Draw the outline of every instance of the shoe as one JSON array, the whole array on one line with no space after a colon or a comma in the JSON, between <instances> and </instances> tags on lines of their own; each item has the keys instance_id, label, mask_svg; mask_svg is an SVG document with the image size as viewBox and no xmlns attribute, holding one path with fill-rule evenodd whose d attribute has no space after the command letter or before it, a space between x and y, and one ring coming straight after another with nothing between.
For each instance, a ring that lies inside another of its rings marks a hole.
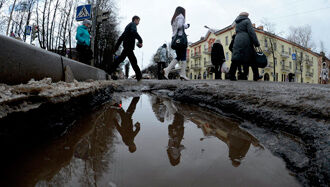
<instances>
[{"instance_id":1,"label":"shoe","mask_svg":"<svg viewBox=\"0 0 330 187\"><path fill-rule=\"evenodd\" d=\"M185 81L189 81L190 79L185 76L180 76L180 80Z\"/></svg>"},{"instance_id":2,"label":"shoe","mask_svg":"<svg viewBox=\"0 0 330 187\"><path fill-rule=\"evenodd\" d=\"M168 77L168 73L166 73L165 67L162 71L164 79L166 80L170 79Z\"/></svg>"}]
</instances>

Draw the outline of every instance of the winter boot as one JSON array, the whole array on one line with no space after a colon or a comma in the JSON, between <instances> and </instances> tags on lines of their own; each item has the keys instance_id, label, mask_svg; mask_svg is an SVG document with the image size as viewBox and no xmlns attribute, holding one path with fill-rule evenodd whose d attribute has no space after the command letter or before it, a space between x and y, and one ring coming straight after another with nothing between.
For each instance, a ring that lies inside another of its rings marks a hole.
<instances>
[{"instance_id":1,"label":"winter boot","mask_svg":"<svg viewBox=\"0 0 330 187\"><path fill-rule=\"evenodd\" d=\"M163 69L163 74L166 80L167 78L168 80L168 75L170 71L174 68L178 61L175 59L173 59L171 63L170 63L168 67Z\"/></svg>"},{"instance_id":2,"label":"winter boot","mask_svg":"<svg viewBox=\"0 0 330 187\"><path fill-rule=\"evenodd\" d=\"M180 73L180 79L183 80L188 80L190 79L186 77L186 61L182 61Z\"/></svg>"}]
</instances>

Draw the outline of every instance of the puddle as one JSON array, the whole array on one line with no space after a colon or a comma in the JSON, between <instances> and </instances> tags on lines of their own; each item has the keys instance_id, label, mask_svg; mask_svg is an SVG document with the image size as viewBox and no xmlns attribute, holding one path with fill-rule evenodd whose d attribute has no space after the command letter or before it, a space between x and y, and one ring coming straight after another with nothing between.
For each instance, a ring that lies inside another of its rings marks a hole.
<instances>
[{"instance_id":1,"label":"puddle","mask_svg":"<svg viewBox=\"0 0 330 187\"><path fill-rule=\"evenodd\" d=\"M141 95L143 96L113 101L102 107L92 114L76 121L73 129L63 137L46 145L39 146L28 151L9 163L2 180L6 186L132 186L300 186L294 177L290 175L282 160L272 155L267 149L263 148L253 136L238 127L239 122L213 113L202 108L175 103L170 100L156 97L152 95Z\"/></svg>"}]
</instances>

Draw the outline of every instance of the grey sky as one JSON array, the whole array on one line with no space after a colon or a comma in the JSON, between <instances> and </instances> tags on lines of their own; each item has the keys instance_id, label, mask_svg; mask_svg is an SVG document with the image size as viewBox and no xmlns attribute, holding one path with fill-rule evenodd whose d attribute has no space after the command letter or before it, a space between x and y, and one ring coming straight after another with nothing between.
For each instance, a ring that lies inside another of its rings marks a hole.
<instances>
[{"instance_id":1,"label":"grey sky","mask_svg":"<svg viewBox=\"0 0 330 187\"><path fill-rule=\"evenodd\" d=\"M330 0L236 0L227 1L221 0L204 0L202 1L192 0L118 0L117 5L119 9L120 23L121 32L130 21L133 15L137 15L141 17L141 21L138 27L138 31L144 41L144 48L135 50L140 67L142 67L142 52L143 54L143 67L146 67L150 62L152 54L155 53L156 49L165 42L169 42L171 38L171 27L170 22L176 6L183 6L186 10L186 22L192 25L187 31L189 42L194 42L200 39L200 37L205 35L207 31L204 27L204 25L217 29L221 29L231 24L240 12L245 11L249 12L251 21L258 26L261 25L261 19L266 18L270 21L275 23L277 33L282 32L285 38L289 26L300 26L308 24L312 26L313 39L317 47L319 47L320 40L324 41L327 52L330 52L330 38L329 34L330 26Z\"/></svg>"}]
</instances>

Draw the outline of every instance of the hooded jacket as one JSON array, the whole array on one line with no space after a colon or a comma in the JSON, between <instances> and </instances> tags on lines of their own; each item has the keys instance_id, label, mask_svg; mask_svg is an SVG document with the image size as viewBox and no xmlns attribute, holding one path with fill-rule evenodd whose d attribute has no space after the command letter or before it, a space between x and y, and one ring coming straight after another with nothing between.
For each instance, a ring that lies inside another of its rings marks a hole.
<instances>
[{"instance_id":1,"label":"hooded jacket","mask_svg":"<svg viewBox=\"0 0 330 187\"><path fill-rule=\"evenodd\" d=\"M90 35L88 31L88 28L84 25L80 25L79 27L78 25L76 36L77 44L82 45L90 46Z\"/></svg>"},{"instance_id":2,"label":"hooded jacket","mask_svg":"<svg viewBox=\"0 0 330 187\"><path fill-rule=\"evenodd\" d=\"M254 50L253 46L258 47L260 46L259 42L251 22L249 18L246 16L238 16L236 20L235 19L236 25L236 35L233 47L233 51L232 60L247 63L251 61L253 59L254 55Z\"/></svg>"},{"instance_id":3,"label":"hooded jacket","mask_svg":"<svg viewBox=\"0 0 330 187\"><path fill-rule=\"evenodd\" d=\"M126 26L125 30L121 36L119 38L116 44L115 49L118 50L118 49L122 42L123 42L123 45L124 49L133 50L135 49L135 40L137 39L139 43L143 43L142 39L138 33L137 30L136 24L133 21Z\"/></svg>"}]
</instances>

